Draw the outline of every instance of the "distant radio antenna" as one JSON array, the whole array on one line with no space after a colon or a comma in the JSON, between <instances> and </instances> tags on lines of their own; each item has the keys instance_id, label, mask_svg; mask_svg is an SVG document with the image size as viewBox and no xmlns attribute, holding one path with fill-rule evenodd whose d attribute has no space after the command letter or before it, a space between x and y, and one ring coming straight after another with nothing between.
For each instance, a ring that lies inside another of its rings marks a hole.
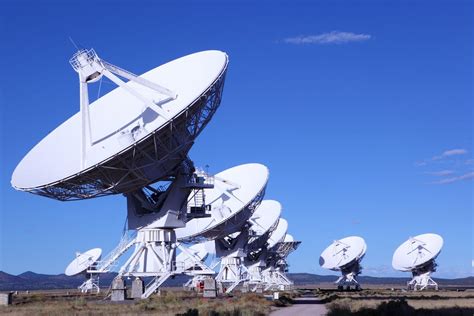
<instances>
[{"instance_id":1,"label":"distant radio antenna","mask_svg":"<svg viewBox=\"0 0 474 316\"><path fill-rule=\"evenodd\" d=\"M438 290L438 284L431 278L431 274L436 271L437 264L436 264L435 260L441 251L444 242L441 236L433 233L429 233L411 237L397 248L393 256L392 263L393 268L400 271L408 272L412 272L413 279L407 283L408 289L417 291L418 290L433 289Z\"/></svg>"}]
</instances>

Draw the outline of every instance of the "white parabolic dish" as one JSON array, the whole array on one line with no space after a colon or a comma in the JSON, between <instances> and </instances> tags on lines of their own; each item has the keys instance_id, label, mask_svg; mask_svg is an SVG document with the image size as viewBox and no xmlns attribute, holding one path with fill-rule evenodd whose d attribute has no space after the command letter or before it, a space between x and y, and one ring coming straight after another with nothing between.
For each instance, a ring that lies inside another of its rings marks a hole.
<instances>
[{"instance_id":1,"label":"white parabolic dish","mask_svg":"<svg viewBox=\"0 0 474 316\"><path fill-rule=\"evenodd\" d=\"M443 244L443 238L439 235L431 233L423 234L410 238L398 247L394 253L392 261L392 265L394 269L402 271L410 271L415 268L425 264L438 256L441 251Z\"/></svg>"},{"instance_id":2,"label":"white parabolic dish","mask_svg":"<svg viewBox=\"0 0 474 316\"><path fill-rule=\"evenodd\" d=\"M255 163L251 163L233 167L223 171L215 175L215 186L213 189L205 190L206 203L211 205L211 217L201 218L197 218L187 222L185 227L176 229L176 235L178 240L188 240L199 237L209 239L213 239L226 236L237 231L241 228L242 223L249 219L252 213L248 213L248 218L240 218L239 213L245 210L248 206L265 188L267 184L269 175L268 168L261 164Z\"/></svg>"},{"instance_id":3,"label":"white parabolic dish","mask_svg":"<svg viewBox=\"0 0 474 316\"><path fill-rule=\"evenodd\" d=\"M83 253L79 253L73 261L66 267L65 274L68 276L73 276L82 273L88 269L100 259L102 253L102 249L98 248L93 248Z\"/></svg>"},{"instance_id":4,"label":"white parabolic dish","mask_svg":"<svg viewBox=\"0 0 474 316\"><path fill-rule=\"evenodd\" d=\"M250 219L251 224L252 222L251 230L255 233L255 237L249 240L249 245L258 244L262 242L259 240L264 238L266 239L264 235L272 232L276 227L281 214L282 208L281 204L277 201L273 200L263 200L254 213ZM266 240L262 241L266 243Z\"/></svg>"},{"instance_id":5,"label":"white parabolic dish","mask_svg":"<svg viewBox=\"0 0 474 316\"><path fill-rule=\"evenodd\" d=\"M325 268L330 270L337 271L341 268L351 263L360 259L364 256L366 252L367 246L363 238L356 236L351 236L338 240L336 240L322 252L319 262L321 267Z\"/></svg>"},{"instance_id":6,"label":"white parabolic dish","mask_svg":"<svg viewBox=\"0 0 474 316\"><path fill-rule=\"evenodd\" d=\"M267 248L270 249L274 248L277 244L283 241L284 241L288 228L288 223L285 219L281 218L280 218L278 222L278 224L275 230L273 231L268 240L268 244Z\"/></svg>"},{"instance_id":7,"label":"white parabolic dish","mask_svg":"<svg viewBox=\"0 0 474 316\"><path fill-rule=\"evenodd\" d=\"M48 185L91 169L129 147L132 143L123 141L120 137L122 131L130 129L138 125L143 127L143 132L136 136L135 143L139 142L177 116L187 107L203 94L221 74L227 65L227 55L220 51L204 51L180 58L158 67L140 76L151 81L164 86L178 94L177 98L168 102L161 106L166 113L169 121L145 106L142 102L122 88L117 88L90 104L89 108L91 125L92 146L87 151L85 167L81 168L81 117L79 112L74 115L50 133L33 148L20 162L13 173L11 182L15 188L26 190ZM165 97L133 81L126 84L141 94L157 102Z\"/></svg>"}]
</instances>

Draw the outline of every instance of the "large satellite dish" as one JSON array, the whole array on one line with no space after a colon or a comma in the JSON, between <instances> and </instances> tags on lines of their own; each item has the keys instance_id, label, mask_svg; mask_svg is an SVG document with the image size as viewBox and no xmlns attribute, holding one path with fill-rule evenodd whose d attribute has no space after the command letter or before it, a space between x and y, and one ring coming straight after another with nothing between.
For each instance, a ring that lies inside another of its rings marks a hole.
<instances>
[{"instance_id":1,"label":"large satellite dish","mask_svg":"<svg viewBox=\"0 0 474 316\"><path fill-rule=\"evenodd\" d=\"M36 145L21 161L13 173L11 182L16 189L60 200L79 200L114 194L123 193L127 200L127 225L129 230L136 230L135 236L129 239L126 232L120 242L94 269L85 268L91 277L83 284L85 289L98 288L93 276L109 271L114 262L134 245L135 250L120 268L117 279L127 276L144 277L154 277L140 297L145 298L155 292L166 279L182 272L175 267L177 243L174 228L183 227L189 217L201 216L207 208L204 199L187 213L186 204L190 191L199 192L201 197L204 190L214 186L204 180L187 154L197 137L210 120L220 104L228 62L227 54L219 51L206 51L193 54L177 59L138 76L99 58L93 49L82 49L73 55L69 63L79 75L80 99L80 111L64 122ZM100 81L106 77L119 87L94 101L89 103L88 84ZM81 265L74 268L83 257L79 257L68 269L68 274L82 269ZM201 264L198 257L189 253L196 263ZM120 289L122 280L116 284Z\"/></svg>"},{"instance_id":2,"label":"large satellite dish","mask_svg":"<svg viewBox=\"0 0 474 316\"><path fill-rule=\"evenodd\" d=\"M267 241L269 236L276 228L278 224L282 209L281 205L278 201L272 200L263 200L254 213L250 219L251 227L250 227L252 234L249 239L248 246L250 250L255 250L260 248L264 246Z\"/></svg>"},{"instance_id":3,"label":"large satellite dish","mask_svg":"<svg viewBox=\"0 0 474 316\"><path fill-rule=\"evenodd\" d=\"M276 228L272 233L269 238L267 247L269 250L273 248L283 241L284 241L288 228L288 223L285 219L281 218L280 218L278 222L278 224Z\"/></svg>"},{"instance_id":4,"label":"large satellite dish","mask_svg":"<svg viewBox=\"0 0 474 316\"><path fill-rule=\"evenodd\" d=\"M206 191L206 202L211 205L210 217L197 218L187 222L185 227L176 229L176 235L178 240L183 241L192 241L198 239L203 239L214 240L238 232L245 223L252 215L261 202L263 198L269 175L268 168L263 165L255 163L236 166L223 171L214 176L215 181L214 188Z\"/></svg>"},{"instance_id":5,"label":"large satellite dish","mask_svg":"<svg viewBox=\"0 0 474 316\"><path fill-rule=\"evenodd\" d=\"M356 236L352 236L337 240L336 240L323 251L320 257L319 262L320 266L323 268L335 271L341 271L342 275L335 283L341 288L346 285L349 289L353 284L358 289L360 286L356 279L357 275L359 275L361 271L360 263L366 252L367 246L363 238Z\"/></svg>"},{"instance_id":6,"label":"large satellite dish","mask_svg":"<svg viewBox=\"0 0 474 316\"><path fill-rule=\"evenodd\" d=\"M67 267L65 271L65 275L70 276L74 276L82 273L93 267L100 258L102 253L102 249L98 248L94 248L82 253L76 253L76 257Z\"/></svg>"},{"instance_id":7,"label":"large satellite dish","mask_svg":"<svg viewBox=\"0 0 474 316\"><path fill-rule=\"evenodd\" d=\"M67 120L38 143L23 159L16 168L12 176L12 185L17 189L61 200L86 199L105 195L130 192L175 175L176 169L186 157L195 139L210 120L220 103L228 61L227 55L220 51L206 51L193 54L171 61L140 76L136 76L99 58L93 50L81 50L72 57L71 64L81 77L81 111ZM120 86L88 105L87 84L97 80L105 75ZM125 84L115 74L130 79Z\"/></svg>"},{"instance_id":8,"label":"large satellite dish","mask_svg":"<svg viewBox=\"0 0 474 316\"><path fill-rule=\"evenodd\" d=\"M276 251L282 259L287 257L300 246L301 242L302 241L295 241L293 236L289 234L286 234L284 240L277 245L277 249Z\"/></svg>"},{"instance_id":9,"label":"large satellite dish","mask_svg":"<svg viewBox=\"0 0 474 316\"><path fill-rule=\"evenodd\" d=\"M438 284L430 277L431 273L436 271L436 265L435 260L440 253L443 245L443 238L439 235L431 233L426 233L410 238L399 246L394 253L392 261L393 268L397 270L406 272L411 271L413 275L413 279L408 284L408 289L418 290L422 290L430 288L438 289Z\"/></svg>"}]
</instances>

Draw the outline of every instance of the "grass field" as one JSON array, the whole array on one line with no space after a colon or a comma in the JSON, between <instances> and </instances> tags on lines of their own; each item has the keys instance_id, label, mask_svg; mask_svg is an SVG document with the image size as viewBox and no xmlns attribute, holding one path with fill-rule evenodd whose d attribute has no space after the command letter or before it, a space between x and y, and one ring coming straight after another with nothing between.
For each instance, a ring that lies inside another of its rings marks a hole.
<instances>
[{"instance_id":1,"label":"grass field","mask_svg":"<svg viewBox=\"0 0 474 316\"><path fill-rule=\"evenodd\" d=\"M79 294L77 290L39 291L27 294L23 292L14 296L13 305L0 307L0 314L19 315L164 315L230 315L268 315L274 306L285 306L292 303L291 298L303 295L311 295L325 302L328 310L328 316L347 315L429 315L433 316L444 315L474 316L474 291L405 292L400 290L370 289L357 292L340 292L332 290L309 289L303 290L296 290L285 294L280 301L275 302L267 301L262 294L251 294L235 293L233 297L226 296L215 299L204 299L198 293L173 289L161 290L161 295L155 295L148 299L135 301L129 300L122 302L111 302L105 298L105 294Z\"/></svg>"},{"instance_id":2,"label":"grass field","mask_svg":"<svg viewBox=\"0 0 474 316\"><path fill-rule=\"evenodd\" d=\"M474 292L438 291L415 292L395 291L379 289L376 289L357 292L332 292L316 291L319 296L327 301L327 307L329 311L328 316L343 315L397 315L397 313L401 315L474 315Z\"/></svg>"},{"instance_id":3,"label":"grass field","mask_svg":"<svg viewBox=\"0 0 474 316\"><path fill-rule=\"evenodd\" d=\"M223 297L216 299L204 299L193 292L179 291L162 291L160 296L155 295L146 300L115 302L104 300L104 295L83 295L76 293L67 295L66 291L59 292L50 291L46 292L36 292L28 294L14 295L13 305L0 307L0 314L19 315L142 315L201 315L267 315L273 303L260 296L253 294L237 294L232 297Z\"/></svg>"}]
</instances>

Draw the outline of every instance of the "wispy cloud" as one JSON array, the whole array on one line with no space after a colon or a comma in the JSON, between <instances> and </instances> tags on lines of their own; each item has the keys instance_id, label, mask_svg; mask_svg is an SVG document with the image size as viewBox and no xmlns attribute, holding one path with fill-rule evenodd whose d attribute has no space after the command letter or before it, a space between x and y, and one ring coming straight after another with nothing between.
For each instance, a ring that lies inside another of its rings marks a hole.
<instances>
[{"instance_id":1,"label":"wispy cloud","mask_svg":"<svg viewBox=\"0 0 474 316\"><path fill-rule=\"evenodd\" d=\"M453 156L462 155L467 154L469 152L465 149L451 149L453 150L448 150L443 152L441 155L435 156L431 159L434 160L438 160Z\"/></svg>"},{"instance_id":2,"label":"wispy cloud","mask_svg":"<svg viewBox=\"0 0 474 316\"><path fill-rule=\"evenodd\" d=\"M447 150L442 153L439 155L434 156L430 159L426 159L419 161L418 161L413 164L417 167L423 167L428 165L434 162L441 163L449 162L447 158L451 158L455 156L465 155L469 153L469 151L465 149L460 148L458 149L453 149ZM467 159L469 160L466 160L465 164L471 164L472 159Z\"/></svg>"},{"instance_id":3,"label":"wispy cloud","mask_svg":"<svg viewBox=\"0 0 474 316\"><path fill-rule=\"evenodd\" d=\"M474 161L468 150L463 148L456 148L454 149L446 150L440 154L427 159L415 162L415 167L423 167L425 170L424 174L434 176L436 177L441 177L435 181L429 182L432 184L448 184L465 180L470 180L474 179L474 172L472 166ZM444 170L429 170L443 165Z\"/></svg>"},{"instance_id":4,"label":"wispy cloud","mask_svg":"<svg viewBox=\"0 0 474 316\"><path fill-rule=\"evenodd\" d=\"M286 38L282 41L289 44L342 44L352 42L359 42L366 41L371 39L371 35L367 34L359 34L348 32L332 31L332 32L315 35L305 35L294 37Z\"/></svg>"},{"instance_id":5,"label":"wispy cloud","mask_svg":"<svg viewBox=\"0 0 474 316\"><path fill-rule=\"evenodd\" d=\"M425 173L435 176L439 176L444 177L442 176L447 176L451 175L455 173L453 170L441 170L443 171L439 171L427 172Z\"/></svg>"},{"instance_id":6,"label":"wispy cloud","mask_svg":"<svg viewBox=\"0 0 474 316\"><path fill-rule=\"evenodd\" d=\"M474 172L469 172L460 176L447 178L434 182L436 184L448 184L464 180L467 180L474 179Z\"/></svg>"}]
</instances>

